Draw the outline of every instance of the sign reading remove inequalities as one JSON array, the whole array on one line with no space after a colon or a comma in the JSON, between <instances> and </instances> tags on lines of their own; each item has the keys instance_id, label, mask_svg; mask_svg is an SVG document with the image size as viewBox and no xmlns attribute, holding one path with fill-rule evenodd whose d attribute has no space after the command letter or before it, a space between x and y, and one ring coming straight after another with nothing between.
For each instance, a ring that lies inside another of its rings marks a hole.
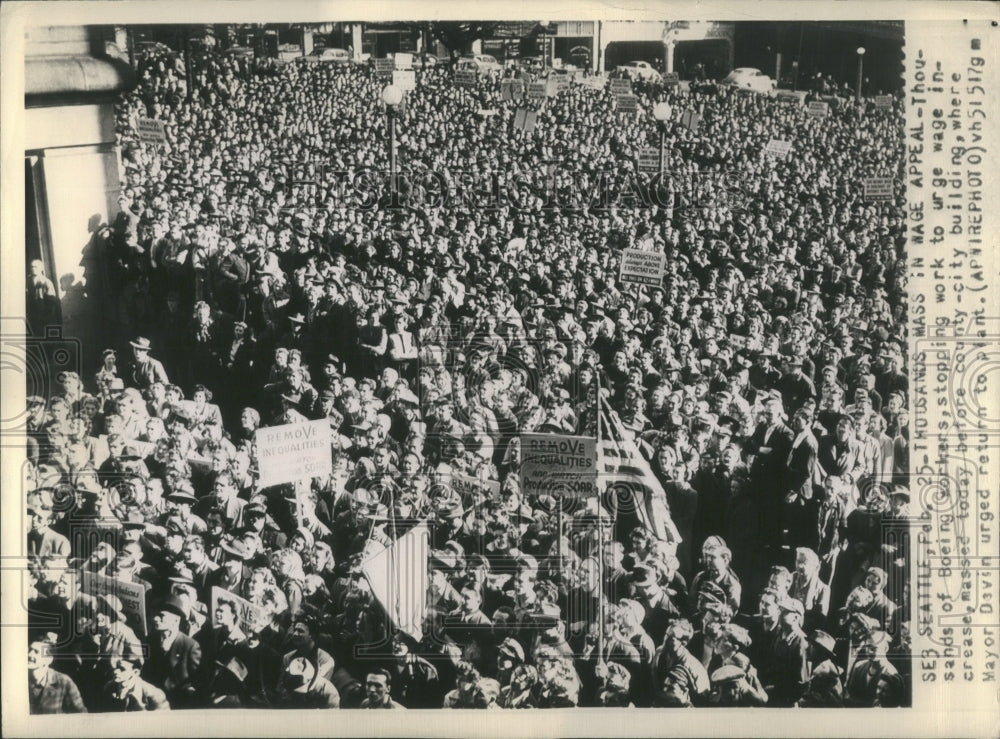
<instances>
[{"instance_id":1,"label":"sign reading remove inequalities","mask_svg":"<svg viewBox=\"0 0 1000 739\"><path fill-rule=\"evenodd\" d=\"M665 271L666 254L637 249L625 249L622 254L621 269L619 278L621 282L628 282L637 284L660 285Z\"/></svg>"},{"instance_id":2,"label":"sign reading remove inequalities","mask_svg":"<svg viewBox=\"0 0 1000 739\"><path fill-rule=\"evenodd\" d=\"M123 610L127 618L128 625L132 627L137 634L145 636L147 632L146 609L145 595L147 586L140 582L127 582L89 571L83 571L82 576L81 588L82 592L95 597L108 594L115 595L121 600Z\"/></svg>"},{"instance_id":3,"label":"sign reading remove inequalities","mask_svg":"<svg viewBox=\"0 0 1000 739\"><path fill-rule=\"evenodd\" d=\"M236 610L236 623L245 634L251 634L255 631L254 626L263 614L262 609L254 605L249 601L242 598L229 591L214 585L211 591L211 611L210 615L213 628L220 625L216 622L216 612L220 602L229 602L233 604Z\"/></svg>"},{"instance_id":4,"label":"sign reading remove inequalities","mask_svg":"<svg viewBox=\"0 0 1000 739\"><path fill-rule=\"evenodd\" d=\"M871 177L865 179L863 183L864 193L865 200L873 201L884 200L891 200L893 196L892 177Z\"/></svg>"},{"instance_id":5,"label":"sign reading remove inequalities","mask_svg":"<svg viewBox=\"0 0 1000 739\"><path fill-rule=\"evenodd\" d=\"M139 118L137 122L137 130L138 136L141 141L153 143L165 143L167 141L163 122L158 120L147 118Z\"/></svg>"},{"instance_id":6,"label":"sign reading remove inequalities","mask_svg":"<svg viewBox=\"0 0 1000 739\"><path fill-rule=\"evenodd\" d=\"M259 486L265 487L327 475L332 472L332 457L331 452L332 434L328 418L312 421L262 428L256 430L256 441L260 475Z\"/></svg>"},{"instance_id":7,"label":"sign reading remove inequalities","mask_svg":"<svg viewBox=\"0 0 1000 739\"><path fill-rule=\"evenodd\" d=\"M658 147L650 147L640 147L638 151L638 167L640 171L650 171L655 172L659 171L660 165L660 151Z\"/></svg>"},{"instance_id":8,"label":"sign reading remove inequalities","mask_svg":"<svg viewBox=\"0 0 1000 739\"><path fill-rule=\"evenodd\" d=\"M521 454L521 495L549 495L557 498L597 496L596 438L550 434L522 434L520 438Z\"/></svg>"}]
</instances>

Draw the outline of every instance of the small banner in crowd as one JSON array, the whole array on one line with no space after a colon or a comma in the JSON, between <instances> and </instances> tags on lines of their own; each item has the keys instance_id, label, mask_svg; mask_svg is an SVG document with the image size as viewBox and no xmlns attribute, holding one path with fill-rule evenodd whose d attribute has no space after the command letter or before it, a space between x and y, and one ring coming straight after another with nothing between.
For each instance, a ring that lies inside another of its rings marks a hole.
<instances>
[{"instance_id":1,"label":"small banner in crowd","mask_svg":"<svg viewBox=\"0 0 1000 739\"><path fill-rule=\"evenodd\" d=\"M863 183L864 195L864 199L870 201L878 201L891 200L893 196L892 177L870 177L865 179Z\"/></svg>"},{"instance_id":2,"label":"small banner in crowd","mask_svg":"<svg viewBox=\"0 0 1000 739\"><path fill-rule=\"evenodd\" d=\"M764 154L781 158L785 158L791 151L792 146L790 141L774 139L770 139L764 149Z\"/></svg>"},{"instance_id":3,"label":"small banner in crowd","mask_svg":"<svg viewBox=\"0 0 1000 739\"><path fill-rule=\"evenodd\" d=\"M799 105L802 103L802 96L795 92L786 90L778 90L775 95L775 99L780 103Z\"/></svg>"},{"instance_id":4,"label":"small banner in crowd","mask_svg":"<svg viewBox=\"0 0 1000 739\"><path fill-rule=\"evenodd\" d=\"M660 165L660 148L645 146L638 149L638 167L640 171L653 172L659 171Z\"/></svg>"},{"instance_id":5,"label":"small banner in crowd","mask_svg":"<svg viewBox=\"0 0 1000 739\"><path fill-rule=\"evenodd\" d=\"M393 85L405 91L413 91L416 87L416 82L415 73L412 69L402 70L398 69L392 72Z\"/></svg>"},{"instance_id":6,"label":"small banner in crowd","mask_svg":"<svg viewBox=\"0 0 1000 739\"><path fill-rule=\"evenodd\" d=\"M631 80L624 78L616 78L610 80L609 85L611 93L616 96L632 94L632 89Z\"/></svg>"},{"instance_id":7,"label":"small banner in crowd","mask_svg":"<svg viewBox=\"0 0 1000 739\"><path fill-rule=\"evenodd\" d=\"M490 499L499 501L501 488L500 482L493 480L482 480L474 476L452 471L450 481L451 487L467 502L476 500L484 493Z\"/></svg>"},{"instance_id":8,"label":"small banner in crowd","mask_svg":"<svg viewBox=\"0 0 1000 739\"><path fill-rule=\"evenodd\" d=\"M140 141L151 143L165 144L167 141L164 125L162 121L149 118L138 118L136 129Z\"/></svg>"},{"instance_id":9,"label":"small banner in crowd","mask_svg":"<svg viewBox=\"0 0 1000 739\"><path fill-rule=\"evenodd\" d=\"M632 95L619 95L616 99L616 109L619 111L633 111L637 110L638 104L637 96Z\"/></svg>"},{"instance_id":10,"label":"small banner in crowd","mask_svg":"<svg viewBox=\"0 0 1000 739\"><path fill-rule=\"evenodd\" d=\"M807 110L807 115L814 117L825 117L829 115L829 102L813 101L809 103Z\"/></svg>"},{"instance_id":11,"label":"small banner in crowd","mask_svg":"<svg viewBox=\"0 0 1000 739\"><path fill-rule=\"evenodd\" d=\"M596 439L588 437L553 434L522 434L520 438L521 461L520 470L522 495L547 495L558 498L574 498L597 496Z\"/></svg>"},{"instance_id":12,"label":"small banner in crowd","mask_svg":"<svg viewBox=\"0 0 1000 739\"><path fill-rule=\"evenodd\" d=\"M331 474L333 469L331 449L332 433L329 421L325 419L261 428L256 431L256 442L260 476L259 485L265 487L308 479Z\"/></svg>"},{"instance_id":13,"label":"small banner in crowd","mask_svg":"<svg viewBox=\"0 0 1000 739\"><path fill-rule=\"evenodd\" d=\"M515 114L513 125L515 129L522 130L529 133L533 131L535 127L537 119L537 112L533 110L525 108L518 108Z\"/></svg>"},{"instance_id":14,"label":"small banner in crowd","mask_svg":"<svg viewBox=\"0 0 1000 739\"><path fill-rule=\"evenodd\" d=\"M539 83L531 83L527 85L527 98L535 100L547 98L548 92L548 85L544 82Z\"/></svg>"},{"instance_id":15,"label":"small banner in crowd","mask_svg":"<svg viewBox=\"0 0 1000 739\"><path fill-rule=\"evenodd\" d=\"M500 96L502 101L513 100L519 100L525 95L525 85L523 81L519 79L507 79L500 82Z\"/></svg>"},{"instance_id":16,"label":"small banner in crowd","mask_svg":"<svg viewBox=\"0 0 1000 739\"><path fill-rule=\"evenodd\" d=\"M412 53L396 52L393 58L395 70L412 70L413 57Z\"/></svg>"},{"instance_id":17,"label":"small banner in crowd","mask_svg":"<svg viewBox=\"0 0 1000 739\"><path fill-rule=\"evenodd\" d=\"M229 591L217 586L213 586L211 592L211 608L210 619L213 627L217 627L216 612L220 602L231 602L234 606L236 611L237 625L247 635L253 633L255 625L263 614L262 609L249 601Z\"/></svg>"},{"instance_id":18,"label":"small banner in crowd","mask_svg":"<svg viewBox=\"0 0 1000 739\"><path fill-rule=\"evenodd\" d=\"M875 97L875 108L878 110L892 110L892 97L889 95L879 95Z\"/></svg>"},{"instance_id":19,"label":"small banner in crowd","mask_svg":"<svg viewBox=\"0 0 1000 739\"><path fill-rule=\"evenodd\" d=\"M474 87L476 84L477 76L475 71L469 70L460 70L455 72L455 85L462 87Z\"/></svg>"},{"instance_id":20,"label":"small banner in crowd","mask_svg":"<svg viewBox=\"0 0 1000 739\"><path fill-rule=\"evenodd\" d=\"M679 76L677 72L667 72L662 75L664 87L677 87L679 84Z\"/></svg>"},{"instance_id":21,"label":"small banner in crowd","mask_svg":"<svg viewBox=\"0 0 1000 739\"><path fill-rule=\"evenodd\" d=\"M701 121L701 115L694 111L688 110L681 114L681 123L692 132L696 131Z\"/></svg>"},{"instance_id":22,"label":"small banner in crowd","mask_svg":"<svg viewBox=\"0 0 1000 739\"><path fill-rule=\"evenodd\" d=\"M391 76L395 68L395 64L393 58L382 58L374 60L375 71L377 76L387 77Z\"/></svg>"},{"instance_id":23,"label":"small banner in crowd","mask_svg":"<svg viewBox=\"0 0 1000 739\"><path fill-rule=\"evenodd\" d=\"M661 285L665 270L666 254L648 251L640 249L624 249L622 255L619 281L636 284Z\"/></svg>"},{"instance_id":24,"label":"small banner in crowd","mask_svg":"<svg viewBox=\"0 0 1000 739\"><path fill-rule=\"evenodd\" d=\"M146 609L146 582L127 582L89 571L83 571L82 576L81 589L83 593L96 597L109 594L119 598L129 626L140 636L146 636L147 632Z\"/></svg>"}]
</instances>

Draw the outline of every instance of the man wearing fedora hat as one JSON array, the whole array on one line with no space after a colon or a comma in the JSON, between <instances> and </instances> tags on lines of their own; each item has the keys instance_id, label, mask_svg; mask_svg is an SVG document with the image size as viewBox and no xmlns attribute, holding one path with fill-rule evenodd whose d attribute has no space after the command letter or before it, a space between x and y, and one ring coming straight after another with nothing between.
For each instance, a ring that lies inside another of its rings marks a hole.
<instances>
[{"instance_id":1,"label":"man wearing fedora hat","mask_svg":"<svg viewBox=\"0 0 1000 739\"><path fill-rule=\"evenodd\" d=\"M164 691L172 708L193 708L199 704L202 673L202 653L200 645L191 637L181 632L181 624L188 619L188 611L183 601L177 595L170 595L155 607L151 621L152 631L149 647L149 656L142 673L144 678Z\"/></svg>"},{"instance_id":2,"label":"man wearing fedora hat","mask_svg":"<svg viewBox=\"0 0 1000 739\"><path fill-rule=\"evenodd\" d=\"M152 345L149 339L141 336L129 341L133 352L133 360L129 371L126 376L132 384L142 390L146 390L157 381L169 385L167 374L162 363L150 355Z\"/></svg>"}]
</instances>

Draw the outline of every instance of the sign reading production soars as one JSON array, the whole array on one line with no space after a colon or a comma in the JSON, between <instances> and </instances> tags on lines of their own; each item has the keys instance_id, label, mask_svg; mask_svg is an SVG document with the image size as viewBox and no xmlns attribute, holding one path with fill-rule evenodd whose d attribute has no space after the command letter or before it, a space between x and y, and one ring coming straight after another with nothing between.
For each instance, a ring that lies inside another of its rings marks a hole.
<instances>
[{"instance_id":1,"label":"sign reading production soars","mask_svg":"<svg viewBox=\"0 0 1000 739\"><path fill-rule=\"evenodd\" d=\"M137 122L137 131L139 139L144 142L157 143L165 143L167 141L163 122L158 120L147 118L139 118Z\"/></svg>"},{"instance_id":2,"label":"sign reading production soars","mask_svg":"<svg viewBox=\"0 0 1000 739\"><path fill-rule=\"evenodd\" d=\"M892 177L871 177L865 179L863 184L865 200L871 201L886 200L891 200L893 196Z\"/></svg>"},{"instance_id":3,"label":"sign reading production soars","mask_svg":"<svg viewBox=\"0 0 1000 739\"><path fill-rule=\"evenodd\" d=\"M665 271L666 254L637 249L625 249L622 254L621 269L619 278L621 282L628 282L637 284L660 285Z\"/></svg>"},{"instance_id":4,"label":"sign reading production soars","mask_svg":"<svg viewBox=\"0 0 1000 739\"><path fill-rule=\"evenodd\" d=\"M521 490L523 495L550 495L557 498L597 496L596 439L587 437L550 434L522 434L520 438L521 456Z\"/></svg>"},{"instance_id":5,"label":"sign reading production soars","mask_svg":"<svg viewBox=\"0 0 1000 739\"><path fill-rule=\"evenodd\" d=\"M259 486L264 487L327 475L332 472L332 457L331 453L332 433L328 418L312 421L262 428L255 431L260 475Z\"/></svg>"}]
</instances>

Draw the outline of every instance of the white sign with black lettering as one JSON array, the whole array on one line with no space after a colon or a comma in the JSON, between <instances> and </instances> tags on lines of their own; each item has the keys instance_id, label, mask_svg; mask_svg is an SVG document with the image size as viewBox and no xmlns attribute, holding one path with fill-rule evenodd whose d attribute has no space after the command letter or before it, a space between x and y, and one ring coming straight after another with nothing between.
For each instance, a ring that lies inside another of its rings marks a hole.
<instances>
[{"instance_id":1,"label":"white sign with black lettering","mask_svg":"<svg viewBox=\"0 0 1000 739\"><path fill-rule=\"evenodd\" d=\"M635 284L660 285L665 271L666 254L638 249L625 249L622 254L620 277L620 282L629 282Z\"/></svg>"},{"instance_id":2,"label":"white sign with black lettering","mask_svg":"<svg viewBox=\"0 0 1000 739\"><path fill-rule=\"evenodd\" d=\"M597 495L596 438L551 434L522 434L520 438L521 460L521 491L523 495L549 495L557 498L572 497L588 497Z\"/></svg>"},{"instance_id":3,"label":"white sign with black lettering","mask_svg":"<svg viewBox=\"0 0 1000 739\"><path fill-rule=\"evenodd\" d=\"M256 441L260 476L259 485L264 487L310 479L314 477L332 474L332 431L327 418L313 421L261 428L256 431Z\"/></svg>"}]
</instances>

